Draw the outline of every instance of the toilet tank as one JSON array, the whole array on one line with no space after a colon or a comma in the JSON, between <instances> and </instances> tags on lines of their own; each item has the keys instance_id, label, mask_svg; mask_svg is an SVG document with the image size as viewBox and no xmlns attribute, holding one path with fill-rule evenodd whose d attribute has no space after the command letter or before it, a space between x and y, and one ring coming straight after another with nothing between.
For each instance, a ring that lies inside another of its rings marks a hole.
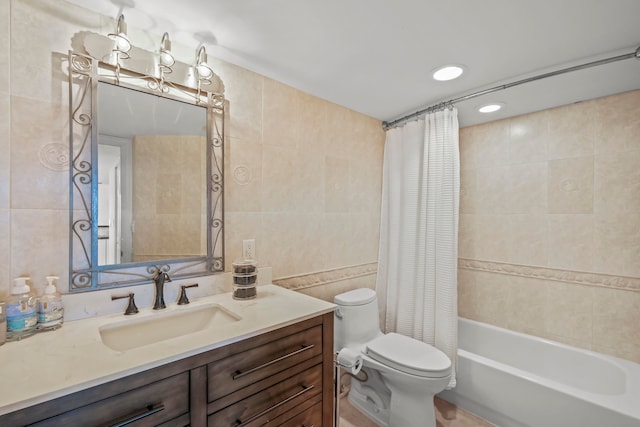
<instances>
[{"instance_id":1,"label":"toilet tank","mask_svg":"<svg viewBox=\"0 0 640 427\"><path fill-rule=\"evenodd\" d=\"M334 348L336 352L345 347L358 347L370 341L376 337L382 334L379 327L378 303L375 291L367 288L361 288L334 296L334 302L337 306L334 313Z\"/></svg>"}]
</instances>

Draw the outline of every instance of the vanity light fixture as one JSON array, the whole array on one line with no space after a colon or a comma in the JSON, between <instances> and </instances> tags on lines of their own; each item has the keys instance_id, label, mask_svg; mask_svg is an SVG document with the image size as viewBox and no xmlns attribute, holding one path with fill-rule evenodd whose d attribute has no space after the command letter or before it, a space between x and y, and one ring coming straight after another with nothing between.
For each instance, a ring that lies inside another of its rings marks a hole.
<instances>
[{"instance_id":1,"label":"vanity light fixture","mask_svg":"<svg viewBox=\"0 0 640 427\"><path fill-rule=\"evenodd\" d=\"M109 33L108 36L110 39L114 40L115 43L113 51L119 54L118 58L127 59L129 57L127 53L131 48L131 44L127 36L127 26L123 14L120 14L117 20L116 29L115 33Z\"/></svg>"},{"instance_id":2,"label":"vanity light fixture","mask_svg":"<svg viewBox=\"0 0 640 427\"><path fill-rule=\"evenodd\" d=\"M207 63L208 58L204 44L200 44L196 49L196 57L191 66L179 62L172 52L172 43L168 32L163 33L158 49L154 52L149 52L143 49L135 49L127 35L127 27L123 13L117 17L115 31L108 33L106 40L99 42L92 36L96 41L91 45L93 50L99 50L102 62L113 67L113 78L116 85L120 84L121 70L126 68L137 73L143 73L146 77L146 86L152 90L167 93L177 84L196 90L195 95L199 100L203 89L207 93L217 93L221 88L221 82L211 66ZM125 67L122 60L130 59L135 55L135 60ZM176 72L185 75L169 78L169 74ZM106 50L106 55L102 55Z\"/></svg>"},{"instance_id":3,"label":"vanity light fixture","mask_svg":"<svg viewBox=\"0 0 640 427\"><path fill-rule=\"evenodd\" d=\"M462 66L456 65L449 65L438 68L434 71L432 75L435 80L440 81L447 81L455 79L459 77L463 74L464 70Z\"/></svg>"},{"instance_id":4,"label":"vanity light fixture","mask_svg":"<svg viewBox=\"0 0 640 427\"><path fill-rule=\"evenodd\" d=\"M201 46L197 51L196 60L196 67L195 67L199 81L205 83L210 83L210 79L214 74L212 69L207 63L207 55L206 51L205 46Z\"/></svg>"},{"instance_id":5,"label":"vanity light fixture","mask_svg":"<svg viewBox=\"0 0 640 427\"><path fill-rule=\"evenodd\" d=\"M492 104L487 104L482 106L478 108L478 111L482 113L492 113L497 111L501 109L504 105L505 104L499 103L490 103Z\"/></svg>"}]
</instances>

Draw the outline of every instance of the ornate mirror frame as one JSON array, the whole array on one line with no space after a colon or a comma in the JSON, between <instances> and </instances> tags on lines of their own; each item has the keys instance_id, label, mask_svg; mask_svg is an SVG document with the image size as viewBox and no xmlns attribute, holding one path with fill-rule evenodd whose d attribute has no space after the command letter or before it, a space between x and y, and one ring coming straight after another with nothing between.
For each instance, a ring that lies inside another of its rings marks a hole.
<instances>
[{"instance_id":1,"label":"ornate mirror frame","mask_svg":"<svg viewBox=\"0 0 640 427\"><path fill-rule=\"evenodd\" d=\"M69 77L70 117L69 121L70 143L70 241L69 292L91 291L115 287L149 283L160 270L177 279L224 272L223 192L224 162L224 130L225 102L223 83L216 75L213 84L215 92L203 89L199 82L191 86L167 81L161 73L159 78L134 70L129 70L118 64L113 66L91 56L69 51ZM207 196L206 210L207 256L106 265L98 265L98 140L97 123L98 85L100 81L118 85L164 97L201 106L207 110L206 150ZM181 64L183 70L192 69L185 64ZM210 78L205 82L207 86L213 86ZM155 54L144 51L150 58Z\"/></svg>"}]
</instances>

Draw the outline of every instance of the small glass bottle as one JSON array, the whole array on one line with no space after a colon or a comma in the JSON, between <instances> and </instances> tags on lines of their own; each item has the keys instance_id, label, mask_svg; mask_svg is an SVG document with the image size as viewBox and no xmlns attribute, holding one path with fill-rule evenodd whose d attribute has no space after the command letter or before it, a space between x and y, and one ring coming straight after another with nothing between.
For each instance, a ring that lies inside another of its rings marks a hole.
<instances>
[{"instance_id":1,"label":"small glass bottle","mask_svg":"<svg viewBox=\"0 0 640 427\"><path fill-rule=\"evenodd\" d=\"M31 290L27 282L31 278L27 277L14 278L14 284L6 304L7 341L16 341L34 334L36 330L37 322L37 298L31 294Z\"/></svg>"}]
</instances>

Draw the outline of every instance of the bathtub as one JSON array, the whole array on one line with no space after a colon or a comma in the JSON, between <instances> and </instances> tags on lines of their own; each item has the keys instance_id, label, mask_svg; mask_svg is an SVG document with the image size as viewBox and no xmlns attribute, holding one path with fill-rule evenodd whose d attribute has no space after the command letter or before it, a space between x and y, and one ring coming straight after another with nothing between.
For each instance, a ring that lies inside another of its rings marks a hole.
<instances>
[{"instance_id":1,"label":"bathtub","mask_svg":"<svg viewBox=\"0 0 640 427\"><path fill-rule=\"evenodd\" d=\"M457 387L438 394L442 398L501 427L640 427L640 364L627 361L481 323L459 318L459 346L457 364Z\"/></svg>"}]
</instances>

